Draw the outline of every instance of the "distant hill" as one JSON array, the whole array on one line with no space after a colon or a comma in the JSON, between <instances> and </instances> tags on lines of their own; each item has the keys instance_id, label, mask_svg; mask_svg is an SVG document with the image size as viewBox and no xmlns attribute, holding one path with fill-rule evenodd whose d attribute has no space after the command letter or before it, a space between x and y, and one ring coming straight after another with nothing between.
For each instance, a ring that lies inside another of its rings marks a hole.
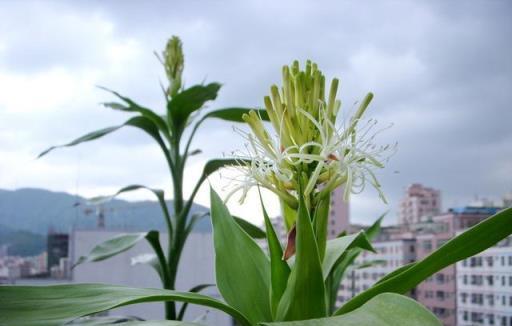
<instances>
[{"instance_id":1,"label":"distant hill","mask_svg":"<svg viewBox=\"0 0 512 326\"><path fill-rule=\"evenodd\" d=\"M63 192L55 192L42 189L25 188L16 190L0 190L0 235L2 230L2 225L11 229L31 232L46 235L49 230L67 232L73 228L92 229L96 227L96 216L95 207L86 205L86 199ZM165 224L160 207L156 201L128 201L115 199L104 204L106 229L134 231L154 229L165 230ZM195 231L204 232L210 231L211 227L208 219L203 219L196 227ZM207 211L206 207L194 203L191 213ZM172 212L173 202L167 201L168 207Z\"/></svg>"},{"instance_id":2,"label":"distant hill","mask_svg":"<svg viewBox=\"0 0 512 326\"><path fill-rule=\"evenodd\" d=\"M43 235L34 233L29 231L15 230L4 225L0 225L0 246L5 245L8 247L7 251L8 255L13 256L35 256L41 253L46 250L46 237Z\"/></svg>"}]
</instances>

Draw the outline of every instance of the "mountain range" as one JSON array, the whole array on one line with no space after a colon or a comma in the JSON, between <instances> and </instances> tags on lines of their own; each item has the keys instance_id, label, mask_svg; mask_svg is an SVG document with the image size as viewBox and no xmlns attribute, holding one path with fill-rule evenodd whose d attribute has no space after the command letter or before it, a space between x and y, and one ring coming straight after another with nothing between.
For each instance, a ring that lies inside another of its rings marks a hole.
<instances>
[{"instance_id":1,"label":"mountain range","mask_svg":"<svg viewBox=\"0 0 512 326\"><path fill-rule=\"evenodd\" d=\"M15 190L0 190L0 235L6 230L26 231L42 235L46 235L48 231L61 232L69 232L72 228L89 229L96 229L97 219L97 206L88 205L88 201L82 197L63 192L55 192L43 189L26 188ZM134 231L155 229L160 230L165 230L165 224L161 210L157 201L129 201L117 199L102 204L105 218L105 228L112 230ZM209 232L211 228L209 219L204 219L196 225L195 232ZM191 214L198 212L208 211L208 208L197 204L192 205ZM172 213L173 200L166 201Z\"/></svg>"}]
</instances>

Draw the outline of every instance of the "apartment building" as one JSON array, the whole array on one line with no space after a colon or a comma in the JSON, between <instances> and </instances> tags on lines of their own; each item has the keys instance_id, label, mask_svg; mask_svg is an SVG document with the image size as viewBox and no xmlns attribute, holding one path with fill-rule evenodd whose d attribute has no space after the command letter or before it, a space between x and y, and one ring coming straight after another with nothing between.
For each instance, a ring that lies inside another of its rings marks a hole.
<instances>
[{"instance_id":1,"label":"apartment building","mask_svg":"<svg viewBox=\"0 0 512 326\"><path fill-rule=\"evenodd\" d=\"M437 216L432 217L429 225L417 230L416 229L417 253L417 259L422 259L451 239L458 233L478 223L488 217L496 213L500 209L485 207L464 207L450 209L447 213ZM457 270L455 265L451 265L430 277L425 281L418 285L416 292L417 300L428 308L442 321L445 326L457 326Z\"/></svg>"},{"instance_id":2,"label":"apartment building","mask_svg":"<svg viewBox=\"0 0 512 326\"><path fill-rule=\"evenodd\" d=\"M457 325L462 326L483 325L512 326L512 238L508 238L495 246L475 256L456 264L457 274Z\"/></svg>"},{"instance_id":3,"label":"apartment building","mask_svg":"<svg viewBox=\"0 0 512 326\"><path fill-rule=\"evenodd\" d=\"M345 302L354 296L370 287L385 275L400 267L416 260L416 240L412 238L394 239L388 236L387 230L384 230L383 234L380 239L372 243L377 253L368 252L364 252L357 258L353 267L348 270L345 277L340 286L337 303L338 306ZM373 263L371 266L359 269L357 266L363 266L368 263Z\"/></svg>"},{"instance_id":4,"label":"apartment building","mask_svg":"<svg viewBox=\"0 0 512 326\"><path fill-rule=\"evenodd\" d=\"M429 187L426 187L418 183L414 183L406 188L404 196L400 202L398 212L398 223L401 224L408 225L420 223L424 217L433 216L438 215L441 211L441 198L440 191Z\"/></svg>"}]
</instances>

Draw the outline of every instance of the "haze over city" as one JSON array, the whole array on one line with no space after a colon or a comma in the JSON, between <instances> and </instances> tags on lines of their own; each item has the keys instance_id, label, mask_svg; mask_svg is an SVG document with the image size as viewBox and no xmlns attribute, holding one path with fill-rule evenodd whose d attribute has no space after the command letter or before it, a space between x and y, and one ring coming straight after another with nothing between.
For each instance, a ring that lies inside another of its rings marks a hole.
<instances>
[{"instance_id":1,"label":"haze over city","mask_svg":"<svg viewBox=\"0 0 512 326\"><path fill-rule=\"evenodd\" d=\"M141 8L133 3L92 1L72 2L5 1L0 15L0 188L38 187L90 196L110 193L127 184L140 183L169 191L170 183L164 162L151 140L137 131L128 128L92 144L61 150L37 161L36 155L49 146L66 142L92 130L122 123L126 117L98 105L113 98L95 86L102 85L118 91L149 107L164 110L164 102L158 82L165 79L162 68L152 52L161 50L170 35L179 35L185 44L185 84L190 85L203 81L220 81L223 85L220 95L210 108L233 106L261 107L271 84L280 83L281 65L312 59L318 63L328 78L341 78L342 108L347 116L368 91L376 93L368 113L379 120L381 126L394 125L379 136L378 143L398 142L398 150L379 177L390 204L382 204L371 187L351 199L351 220L357 223L369 223L386 210L391 209L386 223L393 223L399 199L408 183L419 182L442 190L443 208L466 204L476 196L497 198L512 190L512 112L510 108L512 83L511 2L500 1L445 2L441 1L405 3L271 1L188 3L153 2ZM228 154L243 147L243 141L226 122L211 121L198 136L194 144L204 152L193 158L187 172L191 176L197 176L208 159ZM234 200L229 203L234 214L259 222L259 201L254 191L242 207ZM208 205L208 185L203 187L196 202ZM220 191L226 182L214 176L210 183ZM125 198L133 199L150 198L141 192ZM280 214L276 201L269 209L272 215Z\"/></svg>"}]
</instances>

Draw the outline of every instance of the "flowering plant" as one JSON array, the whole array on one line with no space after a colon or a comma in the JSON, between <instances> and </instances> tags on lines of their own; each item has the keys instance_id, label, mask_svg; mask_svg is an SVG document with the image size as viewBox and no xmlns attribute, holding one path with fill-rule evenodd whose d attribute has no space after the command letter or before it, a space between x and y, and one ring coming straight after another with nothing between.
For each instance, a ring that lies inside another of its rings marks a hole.
<instances>
[{"instance_id":1,"label":"flowering plant","mask_svg":"<svg viewBox=\"0 0 512 326\"><path fill-rule=\"evenodd\" d=\"M372 97L370 93L342 129L335 127L341 103L336 99L338 80L332 81L328 97L324 97L326 79L314 64L308 63L304 71L295 63L283 69L283 88L271 87L271 96L265 98L265 104L275 135L266 130L260 118L264 113L249 112L242 118L251 126L251 133L245 134L248 143L246 156L238 159L243 176L235 190L243 190L242 199L252 185L270 189L280 197L289 234L288 246L284 249L268 216L263 208L268 252L264 251L258 244L236 221L215 191L211 189L211 210L216 258L216 283L224 301L199 294L155 289L142 289L96 284L85 284L44 287L0 287L0 324L46 325L58 325L77 317L130 304L155 301L182 301L220 309L233 317L239 325L314 326L333 325L352 326L441 325L434 315L415 301L402 295L441 269L489 248L512 233L512 208L504 210L480 223L446 243L424 259L401 267L380 279L377 283L340 306L336 306L336 294L343 274L363 250L373 250L370 240L378 233L380 220L367 230L327 240L326 231L329 193L338 186L344 186L346 196L363 188L368 181L382 194L373 170L382 167L394 146L373 146L374 136L370 130L375 122L362 123L362 117ZM171 322L157 325L191 325L184 322ZM141 325L155 323L140 321Z\"/></svg>"}]
</instances>

